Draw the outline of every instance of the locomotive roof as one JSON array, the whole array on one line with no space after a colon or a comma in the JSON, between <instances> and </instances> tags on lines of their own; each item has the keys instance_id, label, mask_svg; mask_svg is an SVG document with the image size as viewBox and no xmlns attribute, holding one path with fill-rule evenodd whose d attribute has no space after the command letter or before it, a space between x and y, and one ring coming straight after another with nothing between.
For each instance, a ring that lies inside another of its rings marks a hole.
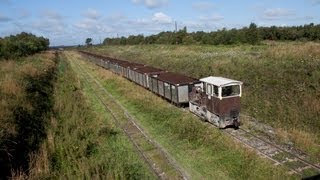
<instances>
[{"instance_id":1,"label":"locomotive roof","mask_svg":"<svg viewBox=\"0 0 320 180\"><path fill-rule=\"evenodd\" d=\"M211 84L218 86L235 85L239 85L243 83L240 81L235 80L222 77L218 77L211 76L204 78L200 79L200 81Z\"/></svg>"}]
</instances>

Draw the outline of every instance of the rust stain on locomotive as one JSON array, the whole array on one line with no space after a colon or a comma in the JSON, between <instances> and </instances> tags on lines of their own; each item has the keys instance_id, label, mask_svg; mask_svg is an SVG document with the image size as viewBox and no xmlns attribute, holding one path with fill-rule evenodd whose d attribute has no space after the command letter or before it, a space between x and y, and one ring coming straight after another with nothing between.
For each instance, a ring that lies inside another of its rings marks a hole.
<instances>
[{"instance_id":1,"label":"rust stain on locomotive","mask_svg":"<svg viewBox=\"0 0 320 180\"><path fill-rule=\"evenodd\" d=\"M240 97L236 97L224 98L221 100L220 99L216 97L212 97L211 99L208 99L208 96L204 95L203 102L204 100L203 104L204 104L207 106L208 110L220 116L220 117L231 116L237 117L239 115L240 109Z\"/></svg>"}]
</instances>

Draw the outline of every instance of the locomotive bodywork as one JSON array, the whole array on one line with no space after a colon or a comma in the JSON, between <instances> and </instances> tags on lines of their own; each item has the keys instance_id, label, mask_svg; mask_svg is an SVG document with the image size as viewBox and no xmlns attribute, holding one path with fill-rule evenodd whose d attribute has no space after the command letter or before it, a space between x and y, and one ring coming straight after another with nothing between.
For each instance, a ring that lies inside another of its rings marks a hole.
<instances>
[{"instance_id":1,"label":"locomotive bodywork","mask_svg":"<svg viewBox=\"0 0 320 180\"><path fill-rule=\"evenodd\" d=\"M215 77L211 76L209 77L200 79L201 83L200 85L194 87L189 95L189 110L204 119L220 128L225 128L228 126L234 126L236 129L240 124L240 117L239 119L240 111L240 99L242 92L242 82L234 80L221 77Z\"/></svg>"}]
</instances>

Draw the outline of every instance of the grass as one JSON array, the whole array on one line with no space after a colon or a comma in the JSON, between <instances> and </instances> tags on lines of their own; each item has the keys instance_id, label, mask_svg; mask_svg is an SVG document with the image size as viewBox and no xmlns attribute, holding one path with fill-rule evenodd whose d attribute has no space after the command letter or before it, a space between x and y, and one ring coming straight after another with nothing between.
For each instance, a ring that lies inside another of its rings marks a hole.
<instances>
[{"instance_id":1,"label":"grass","mask_svg":"<svg viewBox=\"0 0 320 180\"><path fill-rule=\"evenodd\" d=\"M148 168L135 151L127 138L113 123L111 115L106 112L90 86L82 81L76 76L69 63L71 61L70 56L61 55L60 58L58 77L54 92L54 115L51 120L46 141L43 143L39 153L33 155L32 168L29 178L34 179L154 179Z\"/></svg>"},{"instance_id":2,"label":"grass","mask_svg":"<svg viewBox=\"0 0 320 180\"><path fill-rule=\"evenodd\" d=\"M88 49L88 50L109 56L147 64L168 70L177 72L197 78L205 77L210 75L226 77L244 81L244 93L242 99L242 112L252 116L263 122L268 124L279 130L289 134L288 140L294 142L297 147L307 152L316 159L320 160L320 94L318 90L320 89L320 44L312 42L283 42L279 43L266 43L262 45L250 46L252 45L230 46L208 46L192 45L188 46L162 45L109 46L95 47Z\"/></svg>"},{"instance_id":3,"label":"grass","mask_svg":"<svg viewBox=\"0 0 320 180\"><path fill-rule=\"evenodd\" d=\"M171 155L186 169L193 179L284 179L295 178L286 174L286 170L281 167L275 167L268 161L261 158L253 152L244 148L228 137L223 135L219 130L202 122L196 117L187 111L184 111L170 104L146 90L128 81L101 68L98 68L91 64L82 62L82 66L90 70L100 81L109 92L134 115L149 135L166 148ZM79 55L76 59L82 59Z\"/></svg>"},{"instance_id":4,"label":"grass","mask_svg":"<svg viewBox=\"0 0 320 180\"><path fill-rule=\"evenodd\" d=\"M46 134L46 129L52 106L52 98L53 82L55 81L56 63L55 55L50 52L46 52L18 60L2 61L0 63L0 156L1 168L0 179L10 177L15 174L24 174L28 173L29 165L29 155L38 150L41 143Z\"/></svg>"}]
</instances>

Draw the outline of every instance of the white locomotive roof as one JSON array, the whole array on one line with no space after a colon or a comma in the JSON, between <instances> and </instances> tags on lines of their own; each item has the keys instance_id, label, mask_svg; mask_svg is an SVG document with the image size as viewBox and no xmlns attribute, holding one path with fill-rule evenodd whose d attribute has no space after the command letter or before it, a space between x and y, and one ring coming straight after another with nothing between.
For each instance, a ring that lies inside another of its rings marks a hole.
<instances>
[{"instance_id":1,"label":"white locomotive roof","mask_svg":"<svg viewBox=\"0 0 320 180\"><path fill-rule=\"evenodd\" d=\"M211 76L204 78L200 79L200 81L211 84L218 86L235 85L239 85L243 83L240 81L235 80L222 77L218 77Z\"/></svg>"}]
</instances>

